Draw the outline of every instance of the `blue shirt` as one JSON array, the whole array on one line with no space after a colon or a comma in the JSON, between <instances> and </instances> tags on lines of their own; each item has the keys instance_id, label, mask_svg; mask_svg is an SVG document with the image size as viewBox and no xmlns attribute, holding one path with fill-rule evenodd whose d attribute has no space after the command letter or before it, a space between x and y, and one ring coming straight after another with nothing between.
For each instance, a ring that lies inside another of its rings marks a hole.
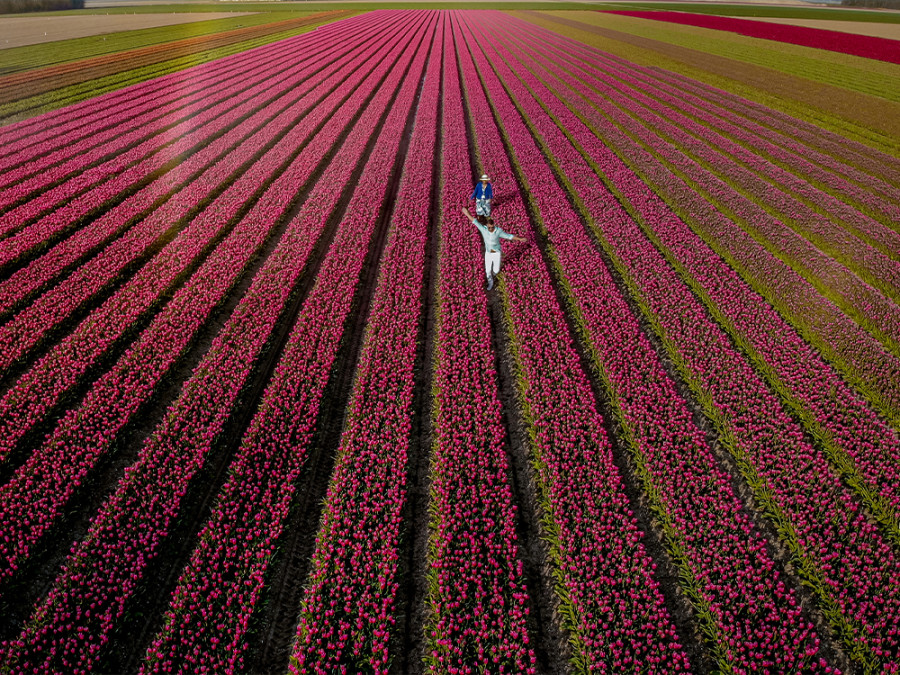
<instances>
[{"instance_id":1,"label":"blue shirt","mask_svg":"<svg viewBox=\"0 0 900 675\"><path fill-rule=\"evenodd\" d=\"M481 182L478 182L470 198L473 199L478 199L483 198L488 199L492 199L492 184L488 182L485 187Z\"/></svg>"},{"instance_id":2,"label":"blue shirt","mask_svg":"<svg viewBox=\"0 0 900 675\"><path fill-rule=\"evenodd\" d=\"M487 227L480 224L477 219L473 219L472 223L477 227L483 238L486 252L492 250L499 252L501 251L501 239L513 239L514 235L506 232L495 225L493 232L489 231Z\"/></svg>"}]
</instances>

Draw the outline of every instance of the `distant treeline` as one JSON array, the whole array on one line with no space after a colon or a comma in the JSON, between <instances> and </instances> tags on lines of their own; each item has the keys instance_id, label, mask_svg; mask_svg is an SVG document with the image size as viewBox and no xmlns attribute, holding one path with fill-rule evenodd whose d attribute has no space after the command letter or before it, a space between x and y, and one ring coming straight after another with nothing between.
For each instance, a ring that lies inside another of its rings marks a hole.
<instances>
[{"instance_id":1,"label":"distant treeline","mask_svg":"<svg viewBox=\"0 0 900 675\"><path fill-rule=\"evenodd\" d=\"M0 14L20 13L41 11L80 9L84 8L84 0L0 0Z\"/></svg>"},{"instance_id":2,"label":"distant treeline","mask_svg":"<svg viewBox=\"0 0 900 675\"><path fill-rule=\"evenodd\" d=\"M881 8L900 9L900 0L842 0L842 6L848 6L874 8Z\"/></svg>"}]
</instances>

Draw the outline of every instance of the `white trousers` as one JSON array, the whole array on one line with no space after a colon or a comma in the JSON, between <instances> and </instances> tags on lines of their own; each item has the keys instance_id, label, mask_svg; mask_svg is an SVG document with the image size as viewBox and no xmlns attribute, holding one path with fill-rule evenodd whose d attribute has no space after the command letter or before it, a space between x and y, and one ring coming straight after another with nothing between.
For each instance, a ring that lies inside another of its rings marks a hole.
<instances>
[{"instance_id":1,"label":"white trousers","mask_svg":"<svg viewBox=\"0 0 900 675\"><path fill-rule=\"evenodd\" d=\"M487 278L490 279L492 274L499 274L501 263L501 252L499 251L493 252L485 251L485 270Z\"/></svg>"},{"instance_id":2,"label":"white trousers","mask_svg":"<svg viewBox=\"0 0 900 675\"><path fill-rule=\"evenodd\" d=\"M483 215L489 217L491 213L491 200L484 198L480 198L475 200L476 208L476 215Z\"/></svg>"}]
</instances>

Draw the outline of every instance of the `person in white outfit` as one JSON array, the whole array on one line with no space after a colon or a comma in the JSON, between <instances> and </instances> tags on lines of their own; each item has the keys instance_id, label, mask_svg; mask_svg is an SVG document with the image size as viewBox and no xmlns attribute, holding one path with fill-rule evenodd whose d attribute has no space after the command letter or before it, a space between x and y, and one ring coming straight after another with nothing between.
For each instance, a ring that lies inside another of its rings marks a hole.
<instances>
[{"instance_id":1,"label":"person in white outfit","mask_svg":"<svg viewBox=\"0 0 900 675\"><path fill-rule=\"evenodd\" d=\"M487 289L492 290L494 283L494 275L499 273L501 265L501 240L505 239L514 241L525 242L526 240L505 231L495 225L493 219L480 216L483 222L477 218L473 218L468 209L463 208L462 212L478 229L484 241L485 249L485 270L487 278Z\"/></svg>"}]
</instances>

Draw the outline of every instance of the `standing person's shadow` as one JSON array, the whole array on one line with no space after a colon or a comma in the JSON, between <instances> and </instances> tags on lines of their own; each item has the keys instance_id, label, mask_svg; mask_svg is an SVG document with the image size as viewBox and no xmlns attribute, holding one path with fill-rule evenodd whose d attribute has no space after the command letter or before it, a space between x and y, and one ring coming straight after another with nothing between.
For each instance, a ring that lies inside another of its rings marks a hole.
<instances>
[{"instance_id":1,"label":"standing person's shadow","mask_svg":"<svg viewBox=\"0 0 900 675\"><path fill-rule=\"evenodd\" d=\"M512 197L508 195L495 196L491 201L491 210L492 216L497 206L500 206L510 201Z\"/></svg>"}]
</instances>

